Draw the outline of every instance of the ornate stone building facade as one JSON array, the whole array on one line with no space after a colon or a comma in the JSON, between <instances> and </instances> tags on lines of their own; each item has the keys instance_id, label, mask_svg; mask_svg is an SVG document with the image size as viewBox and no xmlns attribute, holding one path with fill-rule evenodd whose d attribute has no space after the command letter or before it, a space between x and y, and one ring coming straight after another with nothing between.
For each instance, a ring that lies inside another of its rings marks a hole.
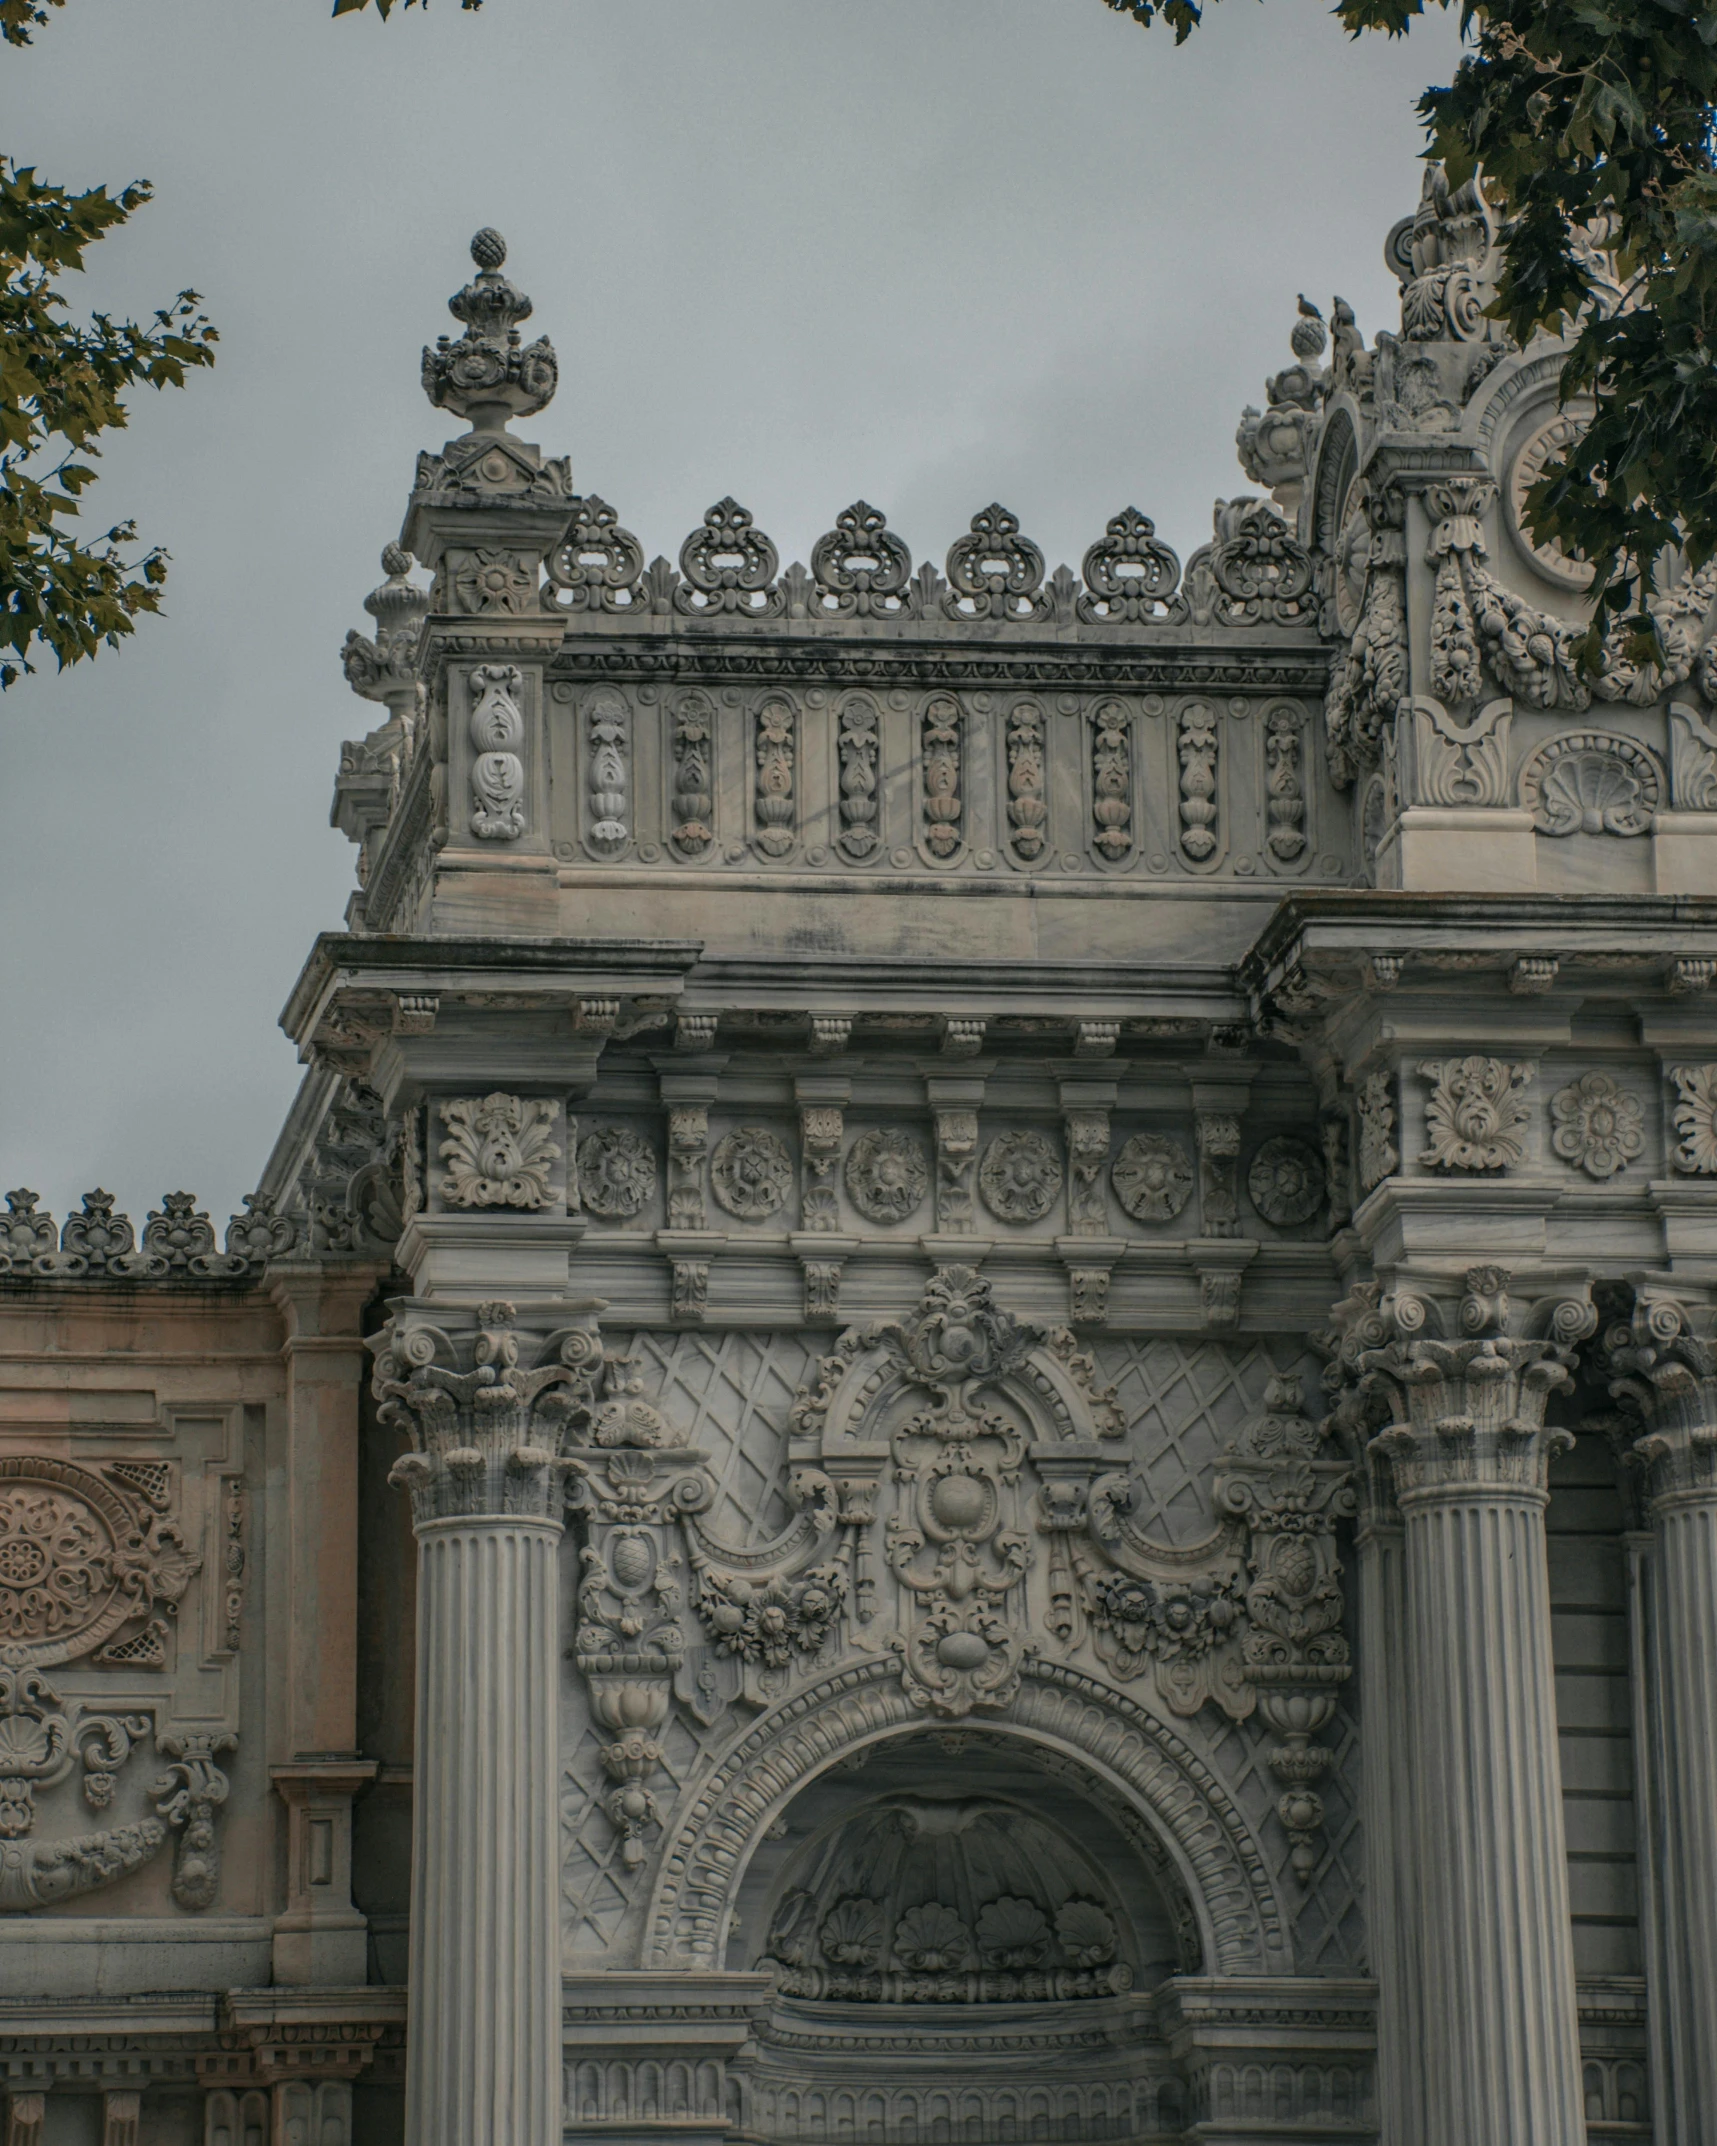
<instances>
[{"instance_id":1,"label":"ornate stone building facade","mask_svg":"<svg viewBox=\"0 0 1717 2146\"><path fill-rule=\"evenodd\" d=\"M420 459L401 537L343 662L379 721L342 754L333 815L360 851L347 928L317 942L283 1017L309 1069L259 1188L224 1234L181 1192L135 1229L100 1191L62 1221L17 1190L0 1225L0 2039L7 2146L647 2146L995 2146L1036 2140L1510 2146L1717 2138L1717 993L1717 575L1681 576L1660 605L1668 669L1576 666L1585 569L1524 534L1522 492L1561 436L1555 346L1511 349L1482 313L1494 234L1483 202L1436 176L1387 242L1403 320L1367 348L1347 307L1303 317L1239 448L1253 482L1184 567L1134 507L1115 513L1074 576L993 505L929 565L861 501L792 567L732 498L712 506L671 567L514 427L549 403L557 366L488 231L423 385L467 430Z\"/></svg>"}]
</instances>

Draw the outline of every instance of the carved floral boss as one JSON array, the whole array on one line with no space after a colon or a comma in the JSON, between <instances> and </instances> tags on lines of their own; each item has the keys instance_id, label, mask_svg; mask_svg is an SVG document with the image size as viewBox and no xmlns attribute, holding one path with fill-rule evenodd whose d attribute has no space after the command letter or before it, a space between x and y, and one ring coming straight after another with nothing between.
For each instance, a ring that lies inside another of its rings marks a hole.
<instances>
[{"instance_id":1,"label":"carved floral boss","mask_svg":"<svg viewBox=\"0 0 1717 2146\"><path fill-rule=\"evenodd\" d=\"M952 1719L1009 1704L1035 1655L1088 1655L1118 1684L1149 1675L1167 1708L1185 1717L1212 1703L1237 1720L1259 1710L1283 1740L1267 1759L1285 1789L1280 1808L1302 1883L1316 1867L1323 1810L1312 1787L1331 1759L1314 1741L1349 1675L1334 1524L1353 1508L1348 1469L1301 1410L1297 1382L1281 1379L1217 1465L1212 1533L1192 1546L1157 1544L1131 1518L1137 1495L1127 1468L1103 1449L1126 1431L1120 1408L1070 1334L1015 1320L971 1268L940 1269L911 1317L846 1332L791 1407L791 1488L799 1513L776 1540L749 1551L723 1542L704 1519L712 1494L700 1455L681 1448L648 1403L610 1401L574 1466L588 1533L575 1655L589 1679L597 1718L611 1731L609 1812L634 1863L660 1816L648 1785L673 1696L708 1723L736 1699L767 1706L785 1695L795 1672L843 1651L892 1654L906 1693L927 1711ZM691 1645L678 1617L683 1593L702 1626L702 1645Z\"/></svg>"}]
</instances>

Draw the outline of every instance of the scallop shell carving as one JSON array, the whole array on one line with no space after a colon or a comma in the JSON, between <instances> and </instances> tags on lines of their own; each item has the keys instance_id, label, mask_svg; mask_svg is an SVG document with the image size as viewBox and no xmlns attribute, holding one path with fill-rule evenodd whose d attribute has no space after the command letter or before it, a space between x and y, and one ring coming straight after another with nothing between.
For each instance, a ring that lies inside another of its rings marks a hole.
<instances>
[{"instance_id":1,"label":"scallop shell carving","mask_svg":"<svg viewBox=\"0 0 1717 2146\"><path fill-rule=\"evenodd\" d=\"M912 1909L900 1919L895 1935L895 1948L901 1962L909 1970L932 1973L963 1969L971 1958L971 1936L964 1922L950 1909L936 1902Z\"/></svg>"},{"instance_id":2,"label":"scallop shell carving","mask_svg":"<svg viewBox=\"0 0 1717 2146\"><path fill-rule=\"evenodd\" d=\"M1071 1966L1082 1970L1102 1966L1113 1960L1116 1948L1116 1935L1112 1917L1102 1908L1091 1901L1073 1900L1063 1905L1056 1913L1056 1930Z\"/></svg>"},{"instance_id":3,"label":"scallop shell carving","mask_svg":"<svg viewBox=\"0 0 1717 2146\"><path fill-rule=\"evenodd\" d=\"M985 1965L1005 1969L1027 1968L1041 1965L1050 1935L1045 1914L1034 1902L1014 1897L1002 1897L985 1905L977 1919L977 1941Z\"/></svg>"},{"instance_id":4,"label":"scallop shell carving","mask_svg":"<svg viewBox=\"0 0 1717 2146\"><path fill-rule=\"evenodd\" d=\"M848 1897L837 1902L821 1922L819 1934L824 1956L833 1965L868 1970L877 1966L883 1949L884 1933L881 1907L874 1901L860 1897Z\"/></svg>"}]
</instances>

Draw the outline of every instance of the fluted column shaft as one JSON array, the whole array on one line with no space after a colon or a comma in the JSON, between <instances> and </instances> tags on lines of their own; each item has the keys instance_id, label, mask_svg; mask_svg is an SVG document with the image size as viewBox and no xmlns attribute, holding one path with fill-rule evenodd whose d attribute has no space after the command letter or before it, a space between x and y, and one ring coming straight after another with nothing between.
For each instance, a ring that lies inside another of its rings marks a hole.
<instances>
[{"instance_id":1,"label":"fluted column shaft","mask_svg":"<svg viewBox=\"0 0 1717 2146\"><path fill-rule=\"evenodd\" d=\"M1663 1969L1653 2000L1662 2010L1660 2039L1669 2073L1659 2115L1666 2146L1710 2146L1717 2141L1717 1487L1671 1492L1653 1502L1653 1668Z\"/></svg>"},{"instance_id":2,"label":"fluted column shaft","mask_svg":"<svg viewBox=\"0 0 1717 2146\"><path fill-rule=\"evenodd\" d=\"M412 2146L557 2146L561 2135L560 1990L556 1786L557 1547L560 1523L509 1516L430 1520L419 1525L417 1737L410 1958L407 2136Z\"/></svg>"},{"instance_id":3,"label":"fluted column shaft","mask_svg":"<svg viewBox=\"0 0 1717 2146\"><path fill-rule=\"evenodd\" d=\"M1641 1429L1633 1455L1646 1473L1650 1545L1644 1564L1644 1648L1647 1687L1641 1773L1642 1863L1654 1885L1649 1908L1648 1994L1652 2019L1654 2127L1666 2146L1717 2146L1717 1462L1717 1308L1646 1287L1636 1294L1631 1320L1604 1337L1614 1396L1626 1405Z\"/></svg>"},{"instance_id":4,"label":"fluted column shaft","mask_svg":"<svg viewBox=\"0 0 1717 2146\"><path fill-rule=\"evenodd\" d=\"M1559 1292L1517 1303L1505 1270L1488 1266L1426 1277L1423 1293L1361 1294L1339 1309L1344 1357L1360 1370L1363 1389L1394 1418L1370 1443L1372 1460L1389 1464L1403 1526L1406 1807L1391 1812L1416 1866L1400 1907L1413 1918L1408 1944L1380 1961L1380 1974L1407 1972L1385 2015L1399 2041L1415 2029L1402 2007L1417 2004L1417 2046L1408 2055L1424 2096L1399 2119L1417 2146L1584 2146L1585 2131L1553 1668L1546 1526L1549 1460L1570 1434L1544 1424L1548 1396L1569 1389L1572 1349L1597 1323L1589 1303Z\"/></svg>"},{"instance_id":5,"label":"fluted column shaft","mask_svg":"<svg viewBox=\"0 0 1717 2146\"><path fill-rule=\"evenodd\" d=\"M1550 1630L1544 1491L1466 1482L1422 1488L1400 1497L1406 1531L1408 1659L1416 1788L1414 1799L1430 2137L1442 2146L1580 2146L1585 2137Z\"/></svg>"},{"instance_id":6,"label":"fluted column shaft","mask_svg":"<svg viewBox=\"0 0 1717 2146\"><path fill-rule=\"evenodd\" d=\"M1366 1514L1357 1541L1360 1705L1366 1740L1362 1782L1368 1930L1372 1969L1379 1983L1377 2085L1383 2146L1424 2146L1425 2046L1420 1989L1416 1868L1399 1844L1414 1839L1414 1788L1406 1665L1407 1635L1405 1541L1401 1524Z\"/></svg>"},{"instance_id":7,"label":"fluted column shaft","mask_svg":"<svg viewBox=\"0 0 1717 2146\"><path fill-rule=\"evenodd\" d=\"M410 1490L419 1550L416 1741L406 2127L408 2146L560 2146L562 2124L558 1795L558 1546L564 1523L564 1432L569 1418L587 1414L602 1348L592 1324L557 1323L595 1308L559 1298L525 1310L494 1300L467 1312L400 1299L380 1342L375 1381L382 1421L408 1431L413 1443L391 1473Z\"/></svg>"}]
</instances>

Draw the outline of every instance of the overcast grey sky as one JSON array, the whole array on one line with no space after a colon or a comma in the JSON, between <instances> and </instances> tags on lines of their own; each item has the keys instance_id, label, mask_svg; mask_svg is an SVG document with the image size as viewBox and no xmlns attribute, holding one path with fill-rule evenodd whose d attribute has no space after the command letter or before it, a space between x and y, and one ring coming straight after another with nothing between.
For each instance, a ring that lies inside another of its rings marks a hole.
<instances>
[{"instance_id":1,"label":"overcast grey sky","mask_svg":"<svg viewBox=\"0 0 1717 2146\"><path fill-rule=\"evenodd\" d=\"M1072 562L1123 504L1146 511L1183 556L1208 534L1211 500L1246 488L1231 446L1240 409L1285 360L1296 292L1350 298L1368 334L1395 321L1381 239L1418 196L1416 94L1455 66L1455 35L1440 14L1400 43L1346 40L1318 0L1226 0L1185 48L1088 0L514 0L330 21L327 0L70 0L28 52L0 51L4 148L65 185L151 178L158 196L72 286L81 303L138 310L194 284L222 330L218 367L181 393L145 397L106 454L90 515L131 516L173 552L167 616L92 664L26 681L0 701L5 810L0 866L0 1185L32 1185L59 1215L99 1181L140 1220L165 1190L188 1186L223 1220L258 1174L300 1072L275 1021L315 931L340 925L355 853L326 823L340 740L369 726L336 661L401 516L416 453L452 430L417 386L419 346L444 330L474 228L494 223L561 359L560 396L527 430L619 509L650 555L672 555L709 503L731 490L793 559L859 494L883 507L918 557L939 559L975 509L999 497L1054 561Z\"/></svg>"}]
</instances>

